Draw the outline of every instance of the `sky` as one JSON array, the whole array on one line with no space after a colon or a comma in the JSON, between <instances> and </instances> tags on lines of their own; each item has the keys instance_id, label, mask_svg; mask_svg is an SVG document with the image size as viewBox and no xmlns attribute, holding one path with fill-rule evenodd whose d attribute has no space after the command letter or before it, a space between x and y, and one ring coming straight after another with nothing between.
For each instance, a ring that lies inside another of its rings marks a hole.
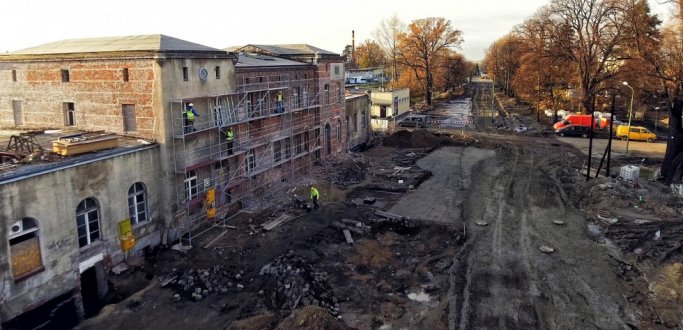
<instances>
[{"instance_id":1,"label":"sky","mask_svg":"<svg viewBox=\"0 0 683 330\"><path fill-rule=\"evenodd\" d=\"M240 1L192 0L1 0L0 12L5 13L0 21L0 52L13 51L65 39L152 34L162 34L217 48L255 44L272 44L305 43L341 54L345 45L351 44L351 31L355 30L356 45L372 37L381 20L397 15L403 22L429 17L443 17L449 20L454 28L463 31L464 41L459 50L470 60L476 61L483 58L487 47L533 14L550 0L357 0L336 1L316 0L262 0ZM652 10L666 19L669 12L668 7L649 0Z\"/></svg>"}]
</instances>

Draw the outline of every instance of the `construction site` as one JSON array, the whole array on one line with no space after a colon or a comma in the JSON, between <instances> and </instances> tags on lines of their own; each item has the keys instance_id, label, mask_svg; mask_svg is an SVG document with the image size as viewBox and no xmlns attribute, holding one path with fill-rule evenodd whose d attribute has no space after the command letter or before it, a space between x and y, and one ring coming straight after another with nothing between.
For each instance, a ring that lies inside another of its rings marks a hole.
<instances>
[{"instance_id":1,"label":"construction site","mask_svg":"<svg viewBox=\"0 0 683 330\"><path fill-rule=\"evenodd\" d=\"M367 151L349 154L337 161L314 166L307 180L321 191L321 208L308 211L307 184L286 192L286 197L259 212L243 213L193 236L192 248L181 251L162 247L147 255L146 262L111 279L112 303L79 326L84 329L137 327L156 328L296 329L491 328L534 329L557 328L605 329L628 328L663 329L681 327L681 250L683 201L660 184L646 179L626 180L618 176L600 177L587 181L581 170L586 157L578 147L538 133L513 134L498 131L489 113L491 104L485 84L475 83L466 98L470 98L475 128L435 132L429 129L399 130L377 139ZM639 161L654 167L662 158L614 153L615 169ZM515 120L534 121L522 108ZM443 113L450 103L444 103L433 111Z\"/></svg>"},{"instance_id":2,"label":"construction site","mask_svg":"<svg viewBox=\"0 0 683 330\"><path fill-rule=\"evenodd\" d=\"M4 222L0 232L10 244L0 246L0 315L3 329L45 328L114 329L459 329L483 328L530 329L673 329L683 327L683 249L683 199L648 173L662 163L660 143L634 142L630 153L615 141L611 165L590 170L583 139L548 136L529 105L513 104L491 90L491 81L474 79L457 95L447 94L431 109L413 112L431 118L427 127L401 128L393 123L380 133L370 133L370 97L344 94L343 64L338 55L307 45L251 45L223 51L160 35L100 40L60 42L0 58L0 65L17 71L18 81L0 80L0 97L12 100L12 109L0 109L15 121L3 122L0 192ZM115 91L102 95L86 90L91 78L94 85L110 81ZM41 97L47 86L60 85L60 94ZM76 45L88 51L76 56L61 49ZM320 207L314 207L310 186L317 188ZM643 176L623 175L634 166ZM528 130L499 129L524 125ZM103 102L83 102L89 97Z\"/></svg>"}]
</instances>

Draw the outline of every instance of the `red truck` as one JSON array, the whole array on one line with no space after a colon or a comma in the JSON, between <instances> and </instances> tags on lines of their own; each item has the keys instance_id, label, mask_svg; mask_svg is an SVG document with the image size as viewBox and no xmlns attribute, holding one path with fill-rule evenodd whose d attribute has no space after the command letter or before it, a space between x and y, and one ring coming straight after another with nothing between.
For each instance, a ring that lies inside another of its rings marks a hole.
<instances>
[{"instance_id":1,"label":"red truck","mask_svg":"<svg viewBox=\"0 0 683 330\"><path fill-rule=\"evenodd\" d=\"M591 115L569 115L562 120L554 124L554 128L556 131L566 126L570 125L585 126L590 127L591 123ZM599 118L594 118L594 129L600 129L605 128L609 124L608 120Z\"/></svg>"}]
</instances>

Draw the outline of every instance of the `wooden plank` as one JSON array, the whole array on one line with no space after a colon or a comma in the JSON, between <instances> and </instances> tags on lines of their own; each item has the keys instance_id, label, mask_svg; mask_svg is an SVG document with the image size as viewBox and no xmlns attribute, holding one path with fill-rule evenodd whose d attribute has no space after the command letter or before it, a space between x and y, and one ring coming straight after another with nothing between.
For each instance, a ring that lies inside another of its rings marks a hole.
<instances>
[{"instance_id":1,"label":"wooden plank","mask_svg":"<svg viewBox=\"0 0 683 330\"><path fill-rule=\"evenodd\" d=\"M279 217L272 221L262 224L263 229L270 231L274 228L290 219L290 215L285 213L285 214L280 215Z\"/></svg>"},{"instance_id":2,"label":"wooden plank","mask_svg":"<svg viewBox=\"0 0 683 330\"><path fill-rule=\"evenodd\" d=\"M347 244L354 244L354 242L350 232L348 229L345 229L342 231L345 238Z\"/></svg>"},{"instance_id":3,"label":"wooden plank","mask_svg":"<svg viewBox=\"0 0 683 330\"><path fill-rule=\"evenodd\" d=\"M386 218L397 220L402 220L403 218L403 216L394 214L392 213L381 211L380 212L379 210L374 213L377 215Z\"/></svg>"},{"instance_id":4,"label":"wooden plank","mask_svg":"<svg viewBox=\"0 0 683 330\"><path fill-rule=\"evenodd\" d=\"M209 248L211 245L220 239L226 234L227 234L227 231L223 231L222 233L205 245L204 248L205 249Z\"/></svg>"},{"instance_id":5,"label":"wooden plank","mask_svg":"<svg viewBox=\"0 0 683 330\"><path fill-rule=\"evenodd\" d=\"M12 266L13 277L17 278L34 270L42 266L40 247L38 237L32 237L21 242L12 244L10 242L10 251Z\"/></svg>"}]
</instances>

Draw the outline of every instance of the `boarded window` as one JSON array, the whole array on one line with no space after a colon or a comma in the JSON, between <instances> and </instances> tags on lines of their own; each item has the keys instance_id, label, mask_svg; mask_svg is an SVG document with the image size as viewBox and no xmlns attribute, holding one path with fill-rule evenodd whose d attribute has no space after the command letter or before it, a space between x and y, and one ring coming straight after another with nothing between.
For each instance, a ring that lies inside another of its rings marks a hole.
<instances>
[{"instance_id":1,"label":"boarded window","mask_svg":"<svg viewBox=\"0 0 683 330\"><path fill-rule=\"evenodd\" d=\"M23 116L22 101L18 100L13 100L12 102L13 110L14 122L16 126L20 126L23 125Z\"/></svg>"},{"instance_id":2,"label":"boarded window","mask_svg":"<svg viewBox=\"0 0 683 330\"><path fill-rule=\"evenodd\" d=\"M21 280L43 269L38 232L38 228L35 220L29 218L25 218L15 224L11 229L12 233L9 239L12 274L15 280Z\"/></svg>"},{"instance_id":3,"label":"boarded window","mask_svg":"<svg viewBox=\"0 0 683 330\"><path fill-rule=\"evenodd\" d=\"M61 73L62 82L69 82L70 80L70 74L68 69L63 69L62 68Z\"/></svg>"},{"instance_id":4,"label":"boarded window","mask_svg":"<svg viewBox=\"0 0 683 330\"><path fill-rule=\"evenodd\" d=\"M123 126L124 132L132 132L136 131L136 122L135 109L135 105L129 104L123 104L122 106L123 122Z\"/></svg>"}]
</instances>

